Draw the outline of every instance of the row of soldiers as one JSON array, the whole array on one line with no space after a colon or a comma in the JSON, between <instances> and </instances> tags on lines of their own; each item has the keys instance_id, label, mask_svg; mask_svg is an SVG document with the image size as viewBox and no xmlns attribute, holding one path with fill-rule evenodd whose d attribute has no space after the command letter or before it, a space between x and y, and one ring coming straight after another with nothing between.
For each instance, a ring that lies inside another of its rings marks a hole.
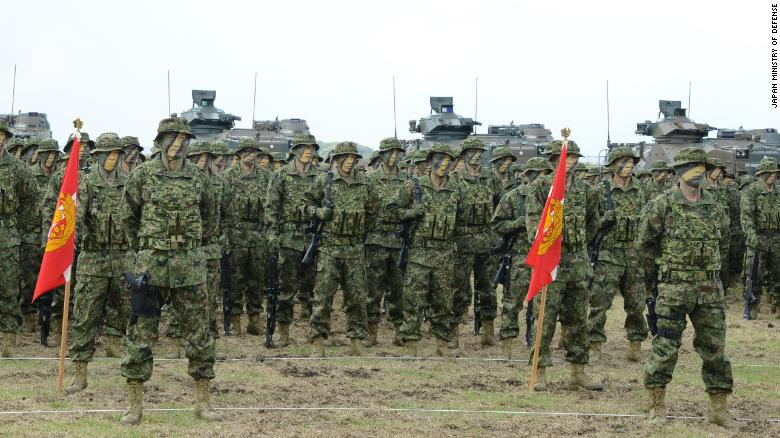
<instances>
[{"instance_id":1,"label":"row of soldiers","mask_svg":"<svg viewBox=\"0 0 780 438\"><path fill-rule=\"evenodd\" d=\"M98 326L103 319L110 346L124 333L127 350L121 372L127 378L130 408L123 422L136 423L141 417L142 383L152 375L152 342L156 335L161 301L173 308L174 335L181 338L196 386L196 413L207 419L220 419L208 400L208 381L213 378L220 272L224 265L231 271L229 295L224 302L234 333L241 334L240 317L246 310L249 334L261 334L262 290L270 283L270 262L278 264L279 296L275 308L279 325L276 346L287 346L295 296L302 302L302 312L310 313L311 340L315 355L324 356L324 342L329 336L333 296L338 289L343 291L352 355L375 343L383 298L396 332L394 341L416 356L423 318L430 322L438 356L449 356L449 349L458 347L459 327L472 299L469 277L474 276L474 302L482 327L482 345L493 344L497 299L490 276L499 262L492 248L499 236L516 238L512 254L525 254L533 239L562 143L549 143L546 158L535 158L512 174L514 158L508 148L494 150L491 170L481 167L485 146L477 139L467 139L456 153L442 143L404 158L405 148L393 137L380 142L379 161L365 174L356 170L360 156L353 142L339 143L329 156L324 171L316 167L318 145L312 135L297 136L291 146L290 161L272 172L273 156L251 139L243 139L234 155L221 143L189 143L193 136L185 121L171 117L160 122L153 159L136 169L129 168L126 139L104 134L95 145L82 137L93 170L81 179L79 191L79 258L75 296L74 337L71 353L76 372L69 394L87 388L87 364L92 358ZM565 328L564 343L574 383L593 390L604 387L585 373L591 347L597 350L606 339L603 328L612 297L619 291L625 296L630 359L639 360L640 345L648 330L641 313L652 274L671 261L666 257L641 257L634 245L651 200L652 184L663 184L659 178L645 184L631 177L638 158L628 149L614 148L607 161L613 177L593 186L571 174L566 197L564 247L558 279L550 287L541 342L538 390L546 390L545 368L551 364L549 346L558 318ZM518 336L518 314L531 272L516 257L504 289L499 335L507 357L511 357L512 340ZM3 157L15 171L19 230L31 230L40 196L31 196L21 161ZM315 266L300 263L313 238L305 232L312 219L321 224ZM148 274L147 288L137 288L129 298L120 275L126 271ZM712 261L710 249L694 236L678 232L673 238L697 246L701 263ZM754 232L765 232L775 216L767 212L755 214ZM58 195L62 171L50 177L44 198ZM580 154L576 143L570 141L568 171L574 170ZM777 175L777 164L765 162L756 175ZM684 181L680 168L697 161L675 161L673 171ZM722 290L705 303L722 306ZM711 393L724 395L731 387L716 386ZM726 360L721 349L710 355L712 360ZM748 248L757 246L749 231L745 231ZM16 327L4 331L4 349ZM668 283L674 270L658 273ZM778 208L763 198L760 208ZM649 390L660 383L645 379ZM405 251L407 264L397 263ZM53 208L55 197L42 205ZM220 263L226 253L230 263Z\"/></svg>"}]
</instances>

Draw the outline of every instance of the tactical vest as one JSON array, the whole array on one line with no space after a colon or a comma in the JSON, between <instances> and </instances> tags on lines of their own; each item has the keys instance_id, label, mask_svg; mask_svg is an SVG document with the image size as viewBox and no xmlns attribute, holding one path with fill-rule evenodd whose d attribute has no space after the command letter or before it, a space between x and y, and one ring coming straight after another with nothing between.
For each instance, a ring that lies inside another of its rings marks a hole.
<instances>
[{"instance_id":1,"label":"tactical vest","mask_svg":"<svg viewBox=\"0 0 780 438\"><path fill-rule=\"evenodd\" d=\"M164 170L150 171L142 192L144 202L142 210L138 236L140 249L171 250L196 248L201 246L203 226L201 217L200 205L203 187L202 178L197 178L192 169L188 174L166 175Z\"/></svg>"},{"instance_id":2,"label":"tactical vest","mask_svg":"<svg viewBox=\"0 0 780 438\"><path fill-rule=\"evenodd\" d=\"M567 187L565 196L563 233L562 246L570 252L575 252L586 250L588 242L587 233L587 201L591 188L583 182L575 178L573 187Z\"/></svg>"},{"instance_id":3,"label":"tactical vest","mask_svg":"<svg viewBox=\"0 0 780 438\"><path fill-rule=\"evenodd\" d=\"M382 167L376 171L368 178L378 198L384 202L392 198L404 182L404 178L398 178L384 175ZM383 209L379 214L370 231L376 233L386 235L400 231L401 224L391 219L391 216Z\"/></svg>"},{"instance_id":4,"label":"tactical vest","mask_svg":"<svg viewBox=\"0 0 780 438\"><path fill-rule=\"evenodd\" d=\"M611 246L618 246L633 245L637 235L641 211L644 205L645 198L641 189L639 189L637 181L632 181L632 187L628 190L615 189L611 181L606 183L610 185L612 201L615 212L616 219L614 224L609 228L602 241L602 247L607 248ZM606 193L604 193L600 200L602 211L606 211ZM565 206L568 207L568 198Z\"/></svg>"},{"instance_id":5,"label":"tactical vest","mask_svg":"<svg viewBox=\"0 0 780 438\"><path fill-rule=\"evenodd\" d=\"M264 215L264 206L267 194L267 189L270 173L257 167L252 175L245 175L239 166L231 170L232 174L228 178L233 195L232 200L232 206L239 222L256 225L262 224Z\"/></svg>"},{"instance_id":6,"label":"tactical vest","mask_svg":"<svg viewBox=\"0 0 780 438\"><path fill-rule=\"evenodd\" d=\"M333 209L333 218L325 224L323 231L330 239L334 237L343 238L358 238L362 239L366 231L366 204L369 198L370 188L366 180L362 177L356 177L355 181L350 184L339 178L334 178L332 189Z\"/></svg>"},{"instance_id":7,"label":"tactical vest","mask_svg":"<svg viewBox=\"0 0 780 438\"><path fill-rule=\"evenodd\" d=\"M780 230L780 196L775 192L768 192L759 185L755 191L755 195L754 199L755 205L755 223L757 232L762 233L776 232Z\"/></svg>"},{"instance_id":8,"label":"tactical vest","mask_svg":"<svg viewBox=\"0 0 780 438\"><path fill-rule=\"evenodd\" d=\"M458 210L460 191L453 188L454 183L449 181L447 187L438 191L432 187L428 176L421 180L422 202L425 212L422 218L418 219L413 240L413 246L426 247L433 247L439 242L454 242L456 221L458 214Z\"/></svg>"},{"instance_id":9,"label":"tactical vest","mask_svg":"<svg viewBox=\"0 0 780 438\"><path fill-rule=\"evenodd\" d=\"M488 232L489 230L488 225L491 221L494 208L492 186L490 183L490 179L483 174L476 178L470 178L463 176L459 177L457 181L461 188L462 197L461 202L462 213L459 218L458 229L458 234L470 234Z\"/></svg>"},{"instance_id":10,"label":"tactical vest","mask_svg":"<svg viewBox=\"0 0 780 438\"><path fill-rule=\"evenodd\" d=\"M282 214L280 219L283 229L288 224L298 224L293 226L299 227L303 224L308 224L309 216L305 211L306 203L304 195L314 184L316 177L316 173L311 172L305 176L293 175L289 173L288 164L279 172L284 172L277 176L284 181L284 201L282 204Z\"/></svg>"},{"instance_id":11,"label":"tactical vest","mask_svg":"<svg viewBox=\"0 0 780 438\"><path fill-rule=\"evenodd\" d=\"M82 244L82 248L86 250L119 249L128 249L128 243L120 219L121 202L122 192L126 181L126 177L118 175L117 185L109 185L100 178L99 172L88 175L87 180L91 187L89 203L89 210L83 220L87 228L79 233Z\"/></svg>"}]
</instances>

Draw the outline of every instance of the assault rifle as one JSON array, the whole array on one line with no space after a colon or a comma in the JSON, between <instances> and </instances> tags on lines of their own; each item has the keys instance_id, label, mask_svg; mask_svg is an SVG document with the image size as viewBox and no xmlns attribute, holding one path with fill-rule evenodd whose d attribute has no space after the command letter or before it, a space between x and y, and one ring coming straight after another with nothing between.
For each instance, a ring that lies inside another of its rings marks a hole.
<instances>
[{"instance_id":1,"label":"assault rifle","mask_svg":"<svg viewBox=\"0 0 780 438\"><path fill-rule=\"evenodd\" d=\"M759 255L758 250L754 249L751 261L751 266L750 271L746 277L746 282L744 290L744 306L743 317L746 321L751 319L751 306L757 302L756 292L758 281L758 275Z\"/></svg>"},{"instance_id":2,"label":"assault rifle","mask_svg":"<svg viewBox=\"0 0 780 438\"><path fill-rule=\"evenodd\" d=\"M533 314L533 299L528 302L525 319L526 321L526 331L525 338L526 346L531 347L534 341L533 338L534 334L533 330L533 326L535 318Z\"/></svg>"},{"instance_id":3,"label":"assault rifle","mask_svg":"<svg viewBox=\"0 0 780 438\"><path fill-rule=\"evenodd\" d=\"M231 277L232 271L232 267L227 253L223 253L221 260L220 259L221 269L220 286L223 293L223 330L225 336L231 336L231 328L230 319L232 308L230 300Z\"/></svg>"},{"instance_id":4,"label":"assault rifle","mask_svg":"<svg viewBox=\"0 0 780 438\"><path fill-rule=\"evenodd\" d=\"M658 319L656 312L656 303L658 295L658 282L656 277L651 280L651 296L646 299L647 312L646 316L648 327L650 331L653 336L657 335L658 331L657 323Z\"/></svg>"},{"instance_id":5,"label":"assault rifle","mask_svg":"<svg viewBox=\"0 0 780 438\"><path fill-rule=\"evenodd\" d=\"M312 235L312 240L302 260L302 264L314 264L325 222L315 217L313 217L308 227L304 230L306 234ZM325 190L326 190L325 208L333 208L332 192L333 180L333 173L330 168L327 173Z\"/></svg>"},{"instance_id":6,"label":"assault rifle","mask_svg":"<svg viewBox=\"0 0 780 438\"><path fill-rule=\"evenodd\" d=\"M615 223L614 221L609 221L601 228L592 241L588 251L589 255L589 260L592 268L595 268L597 263L600 249L603 239ZM603 180L602 183L605 189L606 201L606 207L608 211L614 212L614 207L613 203L611 186L607 180ZM589 289L595 277L591 276L588 283Z\"/></svg>"},{"instance_id":7,"label":"assault rifle","mask_svg":"<svg viewBox=\"0 0 780 438\"><path fill-rule=\"evenodd\" d=\"M40 341L41 345L48 348L48 338L50 334L52 295L53 291L43 295L38 298L39 314L39 322L41 326Z\"/></svg>"},{"instance_id":8,"label":"assault rifle","mask_svg":"<svg viewBox=\"0 0 780 438\"><path fill-rule=\"evenodd\" d=\"M149 285L150 274L147 271L140 274L136 274L129 272L124 272L123 277L130 287L131 293L131 310L130 325L136 324L139 316L151 317L160 315L161 307L159 290L155 287Z\"/></svg>"},{"instance_id":9,"label":"assault rifle","mask_svg":"<svg viewBox=\"0 0 780 438\"><path fill-rule=\"evenodd\" d=\"M272 337L275 331L278 296L278 256L274 254L271 258L269 271L270 279L269 287L266 290L267 295L266 312L267 320L265 338L264 344L265 348L271 348L272 344Z\"/></svg>"},{"instance_id":10,"label":"assault rifle","mask_svg":"<svg viewBox=\"0 0 780 438\"><path fill-rule=\"evenodd\" d=\"M407 262L408 254L416 225L416 219L403 221L397 235L401 240L402 243L397 262L397 266L402 270L405 270ZM412 181L414 182L414 195L415 203L420 203L422 199L422 193L418 177L412 177Z\"/></svg>"}]
</instances>

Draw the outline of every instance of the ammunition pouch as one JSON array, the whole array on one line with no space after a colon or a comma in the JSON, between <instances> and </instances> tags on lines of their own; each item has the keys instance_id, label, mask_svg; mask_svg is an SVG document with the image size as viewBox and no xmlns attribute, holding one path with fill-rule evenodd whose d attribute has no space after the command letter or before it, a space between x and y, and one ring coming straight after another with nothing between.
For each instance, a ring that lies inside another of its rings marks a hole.
<instances>
[{"instance_id":1,"label":"ammunition pouch","mask_svg":"<svg viewBox=\"0 0 780 438\"><path fill-rule=\"evenodd\" d=\"M142 250L146 249L161 250L170 250L193 249L201 246L200 243L190 239L185 239L184 236L172 236L168 239L162 239L147 237L143 237L139 238L139 249Z\"/></svg>"},{"instance_id":2,"label":"ammunition pouch","mask_svg":"<svg viewBox=\"0 0 780 438\"><path fill-rule=\"evenodd\" d=\"M131 297L131 324L137 323L137 317L142 316L151 317L159 315L161 306L159 289L148 284L149 278L148 272L138 275L125 271L124 276L130 287Z\"/></svg>"},{"instance_id":3,"label":"ammunition pouch","mask_svg":"<svg viewBox=\"0 0 780 438\"><path fill-rule=\"evenodd\" d=\"M10 190L5 188L0 188L0 214L5 215L9 215L15 213L17 209L18 205L18 199L16 198L15 191Z\"/></svg>"},{"instance_id":4,"label":"ammunition pouch","mask_svg":"<svg viewBox=\"0 0 780 438\"><path fill-rule=\"evenodd\" d=\"M0 228L17 228L17 221L15 216L8 216L0 218Z\"/></svg>"},{"instance_id":5,"label":"ammunition pouch","mask_svg":"<svg viewBox=\"0 0 780 438\"><path fill-rule=\"evenodd\" d=\"M719 270L685 270L663 269L659 269L659 282L666 283L683 283L709 280L719 278L720 272Z\"/></svg>"}]
</instances>

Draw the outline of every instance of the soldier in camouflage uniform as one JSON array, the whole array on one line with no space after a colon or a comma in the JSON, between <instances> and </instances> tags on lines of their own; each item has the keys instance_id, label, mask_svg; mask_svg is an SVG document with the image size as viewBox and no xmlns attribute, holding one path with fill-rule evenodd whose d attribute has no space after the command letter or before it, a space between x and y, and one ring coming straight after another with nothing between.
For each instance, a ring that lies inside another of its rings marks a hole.
<instances>
[{"instance_id":1,"label":"soldier in camouflage uniform","mask_svg":"<svg viewBox=\"0 0 780 438\"><path fill-rule=\"evenodd\" d=\"M426 151L417 151L413 159L417 174L416 178L404 183L386 207L397 220L412 221L414 229L407 265L404 275L403 306L404 319L401 329L402 339L409 355L414 356L418 354L417 343L421 338L421 327L424 309L428 308L428 316L436 343L436 354L445 358L450 355L447 343L452 339L452 307L455 288L456 252L456 221L463 210L461 189L449 174L455 162L453 154L446 144L437 143ZM421 193L421 202L416 201L415 194L418 189ZM422 154L426 154L426 163L417 162ZM429 166L433 169L429 173L425 171Z\"/></svg>"},{"instance_id":2,"label":"soldier in camouflage uniform","mask_svg":"<svg viewBox=\"0 0 780 438\"><path fill-rule=\"evenodd\" d=\"M585 180L590 186L595 187L599 183L600 169L598 166L593 166L595 167L590 168L586 174Z\"/></svg>"},{"instance_id":3,"label":"soldier in camouflage uniform","mask_svg":"<svg viewBox=\"0 0 780 438\"><path fill-rule=\"evenodd\" d=\"M121 164L120 170L124 173L128 174L138 167L142 162L143 157L142 152L144 149L139 143L138 137L130 136L125 136L120 139L124 151L124 155Z\"/></svg>"},{"instance_id":4,"label":"soldier in camouflage uniform","mask_svg":"<svg viewBox=\"0 0 780 438\"><path fill-rule=\"evenodd\" d=\"M500 199L507 193L516 187L519 182L515 180L515 176L511 170L513 165L517 159L512 153L511 149L507 147L498 147L493 152L491 159L494 173L495 185L497 192L494 200L496 205Z\"/></svg>"},{"instance_id":5,"label":"soldier in camouflage uniform","mask_svg":"<svg viewBox=\"0 0 780 438\"><path fill-rule=\"evenodd\" d=\"M508 192L502 197L492 218L493 228L495 232L501 235L507 240L516 235L516 242L512 249L513 259L510 270L510 285L509 289L504 288L502 298L501 326L499 332L499 338L502 342L502 349L504 356L507 360L511 359L513 339L518 337L519 333L518 315L523 307L524 294L528 289L530 283L531 269L523 263L523 258L528 254L531 244L528 240L528 234L526 228L525 208L529 185L540 175L548 175L551 170L548 161L541 157L532 157L525 165L522 172L522 184Z\"/></svg>"},{"instance_id":6,"label":"soldier in camouflage uniform","mask_svg":"<svg viewBox=\"0 0 780 438\"><path fill-rule=\"evenodd\" d=\"M729 236L729 220L723 208L708 191L702 189L708 159L701 148L685 147L676 154L673 166L678 179L678 184L660 194L644 207L636 241L638 256L654 263L645 263L655 270L646 274L658 278L658 295L655 307L657 318L657 334L653 341L653 351L646 363L644 383L651 396L650 422L654 424L666 423L665 387L671 381L688 316L695 330L693 345L703 362L702 375L711 403L710 422L724 427L735 428L741 426L726 409L726 396L732 392L733 382L731 364L725 353L725 307L724 293L718 276L721 255L725 255Z\"/></svg>"},{"instance_id":7,"label":"soldier in camouflage uniform","mask_svg":"<svg viewBox=\"0 0 780 438\"><path fill-rule=\"evenodd\" d=\"M364 346L369 347L376 345L378 324L381 317L381 304L384 295L388 316L395 328L394 345L402 345L400 329L403 319L403 274L397 265L401 244L399 237L400 223L382 207L369 229L365 244L366 271L368 283L367 312L368 322L368 336ZM405 151L400 142L395 138L387 138L381 141L377 158L381 163L369 177L369 181L378 198L386 202L392 198L406 179L400 172L397 163L403 159Z\"/></svg>"},{"instance_id":8,"label":"soldier in camouflage uniform","mask_svg":"<svg viewBox=\"0 0 780 438\"><path fill-rule=\"evenodd\" d=\"M6 141L5 146L5 152L12 156L21 159L21 154L22 148L26 143L24 139L20 138L10 138Z\"/></svg>"},{"instance_id":9,"label":"soldier in camouflage uniform","mask_svg":"<svg viewBox=\"0 0 780 438\"><path fill-rule=\"evenodd\" d=\"M270 252L278 254L278 263L279 281L276 319L279 325L279 334L275 346L284 347L290 344L289 329L294 317L294 300L297 294L301 300L302 317L308 319L311 315L311 299L313 292L316 272L314 266L301 263L310 241L304 230L309 224L311 217L307 210L304 195L313 185L318 172L313 164L313 157L319 147L314 136L307 134L297 134L293 139L291 151L293 159L273 175L269 183L265 208L265 220L268 225L268 240Z\"/></svg>"},{"instance_id":10,"label":"soldier in camouflage uniform","mask_svg":"<svg viewBox=\"0 0 780 438\"><path fill-rule=\"evenodd\" d=\"M32 166L38 163L38 148L40 144L40 140L32 138L25 141L25 143L21 146L19 158L27 165Z\"/></svg>"},{"instance_id":11,"label":"soldier in camouflage uniform","mask_svg":"<svg viewBox=\"0 0 780 438\"><path fill-rule=\"evenodd\" d=\"M758 253L758 278L753 280L758 282L758 288L756 296L758 300L751 308L751 320L758 315L762 298L766 297L775 317L780 318L780 240L780 195L777 190L776 182L780 171L776 159L769 157L764 157L760 162L755 175L757 180L743 188L740 199L741 225L746 238L746 250L743 271L747 276L751 271L751 265L754 253Z\"/></svg>"},{"instance_id":12,"label":"soldier in camouflage uniform","mask_svg":"<svg viewBox=\"0 0 780 438\"><path fill-rule=\"evenodd\" d=\"M643 314L646 296L642 267L638 263L634 242L642 208L648 201L644 185L630 175L639 159L630 147L615 147L610 151L606 165L613 171L613 177L594 187L598 203L600 221L597 236L599 247L592 249L598 252L598 258L595 262L589 300L590 310L588 321L588 329L592 355L597 357L601 355L603 345L607 340L605 328L607 312L611 307L615 294L619 292L622 296L626 316L624 325L629 343L628 360L635 362L641 361L641 342L647 338L648 328Z\"/></svg>"},{"instance_id":13,"label":"soldier in camouflage uniform","mask_svg":"<svg viewBox=\"0 0 780 438\"><path fill-rule=\"evenodd\" d=\"M121 221L131 247L136 253L132 271L136 273L149 272L149 286L158 289L161 301L169 300L181 319L181 335L185 343L185 350L189 363L189 375L195 380L196 416L211 421L220 420L221 416L211 407L209 392L210 380L214 378L215 346L209 323L209 304L205 285L207 277L206 258L201 246L206 237L216 235L217 225L215 218L216 203L212 186L206 175L185 159L184 152L193 135L186 121L180 118L169 118L161 120L155 142L161 150L160 159L147 162L129 175L122 198ZM144 308L143 314L133 314L125 338L127 353L122 361L121 372L127 380L129 409L121 421L126 424L137 424L142 415L143 382L151 377L153 365L152 337L156 331L156 316ZM134 291L132 301L139 300L143 294Z\"/></svg>"},{"instance_id":14,"label":"soldier in camouflage uniform","mask_svg":"<svg viewBox=\"0 0 780 438\"><path fill-rule=\"evenodd\" d=\"M491 247L496 244L498 238L489 225L499 190L497 181L488 170L483 170L481 166L482 155L486 149L479 139L469 138L461 144L464 168L453 172L452 179L459 187L462 198L459 203L465 210L458 217L455 233L457 245L457 256L455 278L456 289L452 308L453 316L451 323L453 336L450 348L458 348L459 326L470 304L472 295L470 278L473 272L474 284L474 305L479 307L482 329L480 342L482 346L490 346L495 344L494 324L497 308L496 291L491 285L492 273L498 259L491 255Z\"/></svg>"},{"instance_id":15,"label":"soldier in camouflage uniform","mask_svg":"<svg viewBox=\"0 0 780 438\"><path fill-rule=\"evenodd\" d=\"M731 192L722 181L726 168L725 163L721 160L717 158L708 158L707 162L708 166L706 177L702 185L702 188L709 191L726 212L727 216L737 223L738 212L738 208L735 208L734 199ZM728 283L726 277L728 274L728 255L731 243L729 240L729 247L721 258L721 267L720 272L721 278L721 282L725 287Z\"/></svg>"},{"instance_id":16,"label":"soldier in camouflage uniform","mask_svg":"<svg viewBox=\"0 0 780 438\"><path fill-rule=\"evenodd\" d=\"M367 169L367 173L371 173L381 166L382 162L379 149L372 152L368 162Z\"/></svg>"},{"instance_id":17,"label":"soldier in camouflage uniform","mask_svg":"<svg viewBox=\"0 0 780 438\"><path fill-rule=\"evenodd\" d=\"M20 247L23 235L37 224L37 183L28 166L3 149L6 141L12 137L13 133L5 120L0 120L0 245L3 255L0 265L0 272L2 276L0 280L0 357L11 357L14 353L21 315L19 301Z\"/></svg>"},{"instance_id":18,"label":"soldier in camouflage uniform","mask_svg":"<svg viewBox=\"0 0 780 438\"><path fill-rule=\"evenodd\" d=\"M561 254L555 281L548 286L544 321L540 343L538 378L534 391L543 391L547 389L546 368L552 364L550 348L558 316L566 327L563 344L566 361L571 363L571 384L593 390L603 389L603 385L589 377L585 369L588 362L590 345L588 341L587 325L588 309L588 279L592 274L586 246L594 239L599 223L598 198L594 189L570 173L581 156L580 149L574 141L569 141L568 146L565 202ZM526 223L529 241L534 240L542 212L552 185L553 175L538 177L528 191ZM556 140L548 144L545 152L551 165L557 166L562 151L562 142ZM538 315L539 306L534 306L535 314Z\"/></svg>"},{"instance_id":19,"label":"soldier in camouflage uniform","mask_svg":"<svg viewBox=\"0 0 780 438\"><path fill-rule=\"evenodd\" d=\"M284 166L288 162L284 154L280 152L271 152L272 161L272 172L276 172Z\"/></svg>"},{"instance_id":20,"label":"soldier in camouflage uniform","mask_svg":"<svg viewBox=\"0 0 780 438\"><path fill-rule=\"evenodd\" d=\"M79 180L77 211L80 253L78 259L76 276L80 277L74 292L73 337L70 354L74 367L73 383L65 390L66 396L81 391L87 387L87 368L95 353L95 342L99 328L108 308L114 308L113 318L105 318L104 328L107 357L118 357L119 340L124 335L129 318L130 307L126 284L122 275L130 266L132 254L120 221L121 197L128 176L118 170L123 153L122 146L118 139L104 136L91 152L96 160L97 171L92 172Z\"/></svg>"},{"instance_id":21,"label":"soldier in camouflage uniform","mask_svg":"<svg viewBox=\"0 0 780 438\"><path fill-rule=\"evenodd\" d=\"M651 165L650 171L652 178L646 183L646 187L648 194L648 200L652 200L655 196L668 189L672 186L673 174L672 170L665 161L656 160Z\"/></svg>"},{"instance_id":22,"label":"soldier in camouflage uniform","mask_svg":"<svg viewBox=\"0 0 780 438\"><path fill-rule=\"evenodd\" d=\"M268 186L272 173L264 168L271 162L271 155L253 138L242 138L238 148L239 163L226 171L223 175L227 188L228 216L228 227L227 232L230 244L230 263L232 268L230 300L231 306L231 330L237 335L241 334L240 318L245 304L248 317L247 334L260 335L262 331L260 320L268 259L267 244L265 233L264 208Z\"/></svg>"},{"instance_id":23,"label":"soldier in camouflage uniform","mask_svg":"<svg viewBox=\"0 0 780 438\"><path fill-rule=\"evenodd\" d=\"M367 330L366 299L366 281L364 251L366 231L378 210L379 200L365 176L356 173L354 168L360 158L356 143L347 141L338 144L330 154L332 178L331 205L326 197L327 174L318 175L313 185L304 195L308 214L324 222L321 240L317 255L317 274L314 296L314 307L310 323L314 357L324 357L324 340L330 336L331 310L334 296L339 287L343 290L347 324L347 336L351 342L351 355L362 355L361 340L365 339Z\"/></svg>"}]
</instances>

